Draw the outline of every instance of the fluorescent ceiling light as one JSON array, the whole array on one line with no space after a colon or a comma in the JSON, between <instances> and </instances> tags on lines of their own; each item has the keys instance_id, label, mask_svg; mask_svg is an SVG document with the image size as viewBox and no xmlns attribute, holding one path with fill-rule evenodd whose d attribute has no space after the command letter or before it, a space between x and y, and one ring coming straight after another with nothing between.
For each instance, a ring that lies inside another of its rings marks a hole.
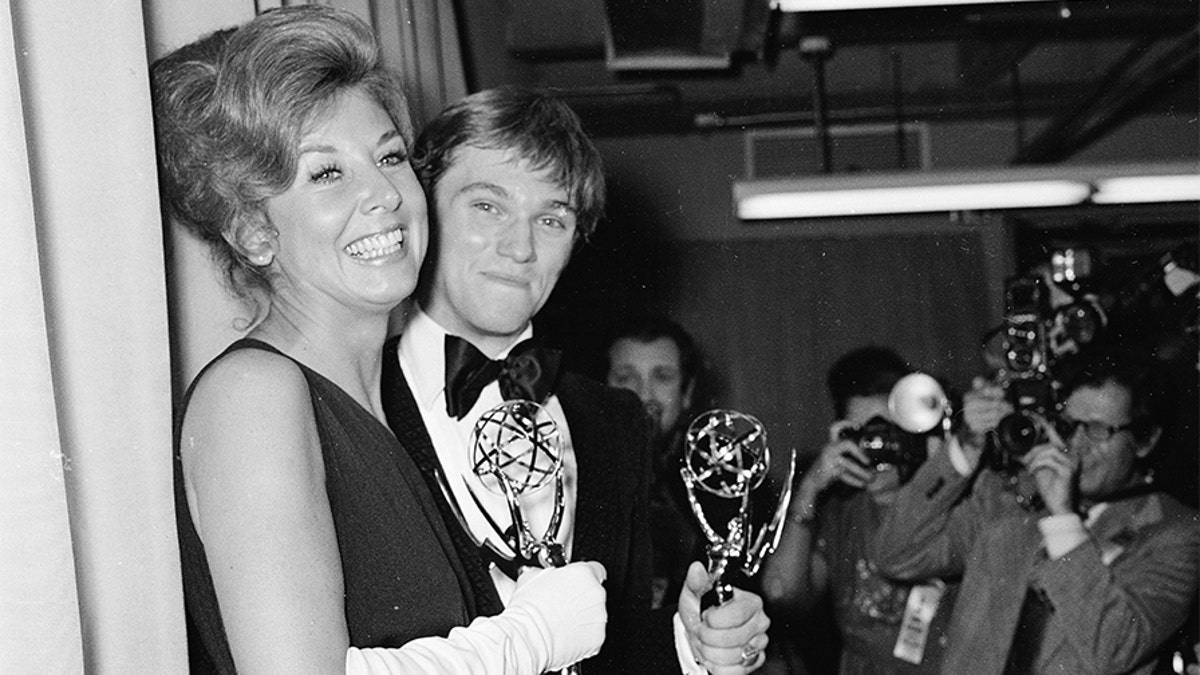
<instances>
[{"instance_id":1,"label":"fluorescent ceiling light","mask_svg":"<svg viewBox=\"0 0 1200 675\"><path fill-rule=\"evenodd\" d=\"M1071 206L1090 202L1107 204L1185 201L1200 201L1200 166L1193 163L1093 166L1046 166L931 172L870 172L785 179L762 179L735 181L733 191L737 216L743 220L762 220L958 211L1001 210Z\"/></svg>"},{"instance_id":2,"label":"fluorescent ceiling light","mask_svg":"<svg viewBox=\"0 0 1200 675\"><path fill-rule=\"evenodd\" d=\"M961 5L972 4L1011 4L1017 2L1031 2L1048 0L771 0L770 8L777 8L785 12L805 12L876 9L885 9L930 6Z\"/></svg>"},{"instance_id":3,"label":"fluorescent ceiling light","mask_svg":"<svg viewBox=\"0 0 1200 675\"><path fill-rule=\"evenodd\" d=\"M661 53L648 53L616 56L611 54L606 60L606 67L614 71L688 70L726 70L732 65L732 57L728 55L707 55L663 52Z\"/></svg>"},{"instance_id":4,"label":"fluorescent ceiling light","mask_svg":"<svg viewBox=\"0 0 1200 675\"><path fill-rule=\"evenodd\" d=\"M1200 173L1188 175L1155 175L1115 177L1096 180L1096 191L1091 200L1097 204L1172 202L1177 201L1200 201Z\"/></svg>"},{"instance_id":5,"label":"fluorescent ceiling light","mask_svg":"<svg viewBox=\"0 0 1200 675\"><path fill-rule=\"evenodd\" d=\"M747 220L912 213L946 211L983 210L1063 206L1082 203L1092 191L1088 183L1066 180L1051 181L1022 181L970 184L922 185L888 187L800 190L748 195L737 199L737 217Z\"/></svg>"}]
</instances>

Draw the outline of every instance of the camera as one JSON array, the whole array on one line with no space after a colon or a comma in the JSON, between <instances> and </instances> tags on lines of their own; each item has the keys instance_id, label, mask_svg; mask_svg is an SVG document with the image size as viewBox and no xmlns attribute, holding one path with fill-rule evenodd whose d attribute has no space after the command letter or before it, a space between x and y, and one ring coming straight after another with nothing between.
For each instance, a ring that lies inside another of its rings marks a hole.
<instances>
[{"instance_id":1,"label":"camera","mask_svg":"<svg viewBox=\"0 0 1200 675\"><path fill-rule=\"evenodd\" d=\"M994 444L988 450L988 461L992 468L1007 472L1015 471L1019 465L1018 461L1036 445L1047 440L1036 418L1054 421L1060 405L1059 394L1062 384L1055 371L1062 359L1078 352L1097 338L1106 325L1107 317L1096 296L1085 291L1084 282L1090 271L1090 256L1083 250L1066 249L1053 252L1048 272L1015 277L1008 280L1005 287L1005 313L1000 327L1002 358L997 377L1015 411L998 422Z\"/></svg>"},{"instance_id":2,"label":"camera","mask_svg":"<svg viewBox=\"0 0 1200 675\"><path fill-rule=\"evenodd\" d=\"M1001 419L996 428L996 447L989 452L990 464L995 469L1010 472L1015 470L1019 464L1018 460L1023 457L1035 446L1047 440L1045 435L1035 415L1051 421L1057 416L1057 394L1060 384L1050 376L1036 378L1014 379L1005 383L1006 394L1015 411Z\"/></svg>"},{"instance_id":3,"label":"camera","mask_svg":"<svg viewBox=\"0 0 1200 675\"><path fill-rule=\"evenodd\" d=\"M925 435L908 432L881 416L874 416L857 428L844 428L839 433L839 438L855 442L867 457L870 466L891 465L896 467L902 480L907 480L926 459L926 448Z\"/></svg>"}]
</instances>

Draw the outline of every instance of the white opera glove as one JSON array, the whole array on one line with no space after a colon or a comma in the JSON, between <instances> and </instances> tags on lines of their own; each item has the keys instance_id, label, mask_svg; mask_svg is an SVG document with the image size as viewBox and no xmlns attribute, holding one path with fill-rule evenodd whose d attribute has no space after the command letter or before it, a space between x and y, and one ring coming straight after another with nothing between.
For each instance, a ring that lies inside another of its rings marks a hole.
<instances>
[{"instance_id":1,"label":"white opera glove","mask_svg":"<svg viewBox=\"0 0 1200 675\"><path fill-rule=\"evenodd\" d=\"M557 670L597 654L604 640L607 617L605 591L602 584L606 576L606 569L598 562L575 562L560 568L526 568L517 580L515 591L504 613L523 612L537 623L545 642L548 658L547 670Z\"/></svg>"},{"instance_id":2,"label":"white opera glove","mask_svg":"<svg viewBox=\"0 0 1200 675\"><path fill-rule=\"evenodd\" d=\"M477 618L465 627L454 628L446 638L429 637L413 640L398 648L349 648L346 655L346 675L399 675L403 673L429 673L531 675L561 668L598 653L604 638L606 618L603 565L591 562L550 569L529 568L521 574L509 606L498 616Z\"/></svg>"}]
</instances>

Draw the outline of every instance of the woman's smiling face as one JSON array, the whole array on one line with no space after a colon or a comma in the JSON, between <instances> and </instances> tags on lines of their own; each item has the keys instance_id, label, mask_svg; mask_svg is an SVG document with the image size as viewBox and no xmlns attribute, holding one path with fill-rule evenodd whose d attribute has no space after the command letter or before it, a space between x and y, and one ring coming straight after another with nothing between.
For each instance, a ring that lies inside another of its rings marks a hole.
<instances>
[{"instance_id":1,"label":"woman's smiling face","mask_svg":"<svg viewBox=\"0 0 1200 675\"><path fill-rule=\"evenodd\" d=\"M324 114L316 117L302 138L296 177L288 190L266 201L266 216L277 232L274 248L277 277L275 288L280 298L290 303L307 305L327 298L348 306L361 306L376 311L389 311L413 292L427 244L427 215L425 197L409 162L407 142L380 104L363 90L353 89L341 93Z\"/></svg>"}]
</instances>

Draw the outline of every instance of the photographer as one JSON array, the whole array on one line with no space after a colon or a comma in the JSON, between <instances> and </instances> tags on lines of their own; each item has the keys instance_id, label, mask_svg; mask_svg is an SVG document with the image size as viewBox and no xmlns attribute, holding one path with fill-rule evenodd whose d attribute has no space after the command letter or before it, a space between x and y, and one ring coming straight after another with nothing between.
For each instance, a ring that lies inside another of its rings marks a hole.
<instances>
[{"instance_id":1,"label":"photographer","mask_svg":"<svg viewBox=\"0 0 1200 675\"><path fill-rule=\"evenodd\" d=\"M1017 481L980 454L994 427L1012 410L998 387L980 386L965 397L961 453L941 453L923 466L901 493L876 538L875 560L882 571L897 578L962 577L961 592L952 616L944 673L1149 673L1157 652L1184 622L1197 591L1200 530L1196 512L1156 489L1144 467L1161 434L1152 367L1128 352L1092 350L1080 356L1065 381L1061 413L1033 417L1038 425L1037 443L1018 459ZM1037 498L1025 499L1018 488L1029 485ZM963 460L956 469L951 455Z\"/></svg>"},{"instance_id":2,"label":"photographer","mask_svg":"<svg viewBox=\"0 0 1200 675\"><path fill-rule=\"evenodd\" d=\"M843 355L829 371L828 382L838 420L830 426L829 440L797 487L777 551L765 563L763 594L779 611L811 621L826 600L830 603L842 649L835 666L842 673L935 673L938 669L952 590L938 579L928 583L896 583L882 576L866 554L873 538L901 485L928 456L926 436L906 433L892 422L887 400L894 384L911 370L893 350L868 346ZM813 671L826 672L833 664L809 663Z\"/></svg>"}]
</instances>

